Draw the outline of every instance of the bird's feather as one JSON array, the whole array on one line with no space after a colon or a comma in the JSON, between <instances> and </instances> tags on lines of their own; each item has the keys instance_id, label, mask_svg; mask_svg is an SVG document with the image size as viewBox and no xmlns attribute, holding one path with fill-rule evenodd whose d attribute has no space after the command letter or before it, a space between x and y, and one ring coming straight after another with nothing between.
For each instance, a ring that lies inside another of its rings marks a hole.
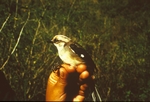
<instances>
[{"instance_id":1,"label":"bird's feather","mask_svg":"<svg viewBox=\"0 0 150 102\"><path fill-rule=\"evenodd\" d=\"M77 43L72 43L71 42L70 47L73 51L73 52L79 56L83 61L84 59L84 61L86 64L88 68L88 69L91 73L92 75L94 71L95 68L96 70L96 66L90 56L82 46Z\"/></svg>"}]
</instances>

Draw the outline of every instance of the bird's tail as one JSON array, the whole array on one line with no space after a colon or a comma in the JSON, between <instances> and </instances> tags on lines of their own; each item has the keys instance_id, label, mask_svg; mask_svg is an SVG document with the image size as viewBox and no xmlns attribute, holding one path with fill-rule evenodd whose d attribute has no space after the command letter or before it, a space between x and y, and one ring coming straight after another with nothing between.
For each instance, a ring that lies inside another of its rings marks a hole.
<instances>
[{"instance_id":1,"label":"bird's tail","mask_svg":"<svg viewBox=\"0 0 150 102\"><path fill-rule=\"evenodd\" d=\"M92 96L92 100L95 102L99 101L103 101L102 100L98 91L96 87L95 85L94 90L91 95Z\"/></svg>"}]
</instances>

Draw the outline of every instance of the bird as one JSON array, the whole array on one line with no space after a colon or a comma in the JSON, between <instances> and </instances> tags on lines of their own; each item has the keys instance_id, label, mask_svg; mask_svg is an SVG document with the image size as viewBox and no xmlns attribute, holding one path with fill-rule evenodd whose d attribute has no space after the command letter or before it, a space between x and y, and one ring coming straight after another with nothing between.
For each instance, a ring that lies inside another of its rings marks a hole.
<instances>
[{"instance_id":1,"label":"bird","mask_svg":"<svg viewBox=\"0 0 150 102\"><path fill-rule=\"evenodd\" d=\"M81 64L86 64L87 68L87 69L89 72L89 74L93 75L93 73L97 71L97 70L96 66L94 62L90 56L84 48L79 44L74 41L70 38L64 35L55 35L50 42L54 44L56 47L58 51L58 54L60 58L63 62L64 63L72 65L70 66L75 66ZM92 99L94 102L98 101L102 101L99 93L96 86L94 86L94 89L92 93L91 92Z\"/></svg>"}]
</instances>

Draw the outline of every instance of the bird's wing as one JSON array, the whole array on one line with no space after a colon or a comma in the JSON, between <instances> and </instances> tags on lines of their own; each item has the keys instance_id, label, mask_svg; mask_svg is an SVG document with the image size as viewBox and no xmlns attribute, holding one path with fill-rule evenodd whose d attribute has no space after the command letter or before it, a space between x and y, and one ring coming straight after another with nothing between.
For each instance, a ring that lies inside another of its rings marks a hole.
<instances>
[{"instance_id":1,"label":"bird's wing","mask_svg":"<svg viewBox=\"0 0 150 102\"><path fill-rule=\"evenodd\" d=\"M91 73L92 75L93 73L95 68L96 71L96 67L93 61L90 56L82 46L77 43L70 43L70 47L73 51L73 52L79 56L80 58L84 60L88 68L88 69Z\"/></svg>"}]
</instances>

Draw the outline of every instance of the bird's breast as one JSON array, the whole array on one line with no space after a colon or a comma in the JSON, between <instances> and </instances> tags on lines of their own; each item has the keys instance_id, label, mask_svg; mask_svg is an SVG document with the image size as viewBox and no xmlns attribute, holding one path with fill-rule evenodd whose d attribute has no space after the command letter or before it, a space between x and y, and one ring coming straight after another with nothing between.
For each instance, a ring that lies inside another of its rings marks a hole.
<instances>
[{"instance_id":1,"label":"bird's breast","mask_svg":"<svg viewBox=\"0 0 150 102\"><path fill-rule=\"evenodd\" d=\"M62 50L58 52L59 54L60 59L65 63L69 64L73 66L75 66L79 64L84 63L83 60L74 53L69 50L65 49L67 50Z\"/></svg>"}]
</instances>

